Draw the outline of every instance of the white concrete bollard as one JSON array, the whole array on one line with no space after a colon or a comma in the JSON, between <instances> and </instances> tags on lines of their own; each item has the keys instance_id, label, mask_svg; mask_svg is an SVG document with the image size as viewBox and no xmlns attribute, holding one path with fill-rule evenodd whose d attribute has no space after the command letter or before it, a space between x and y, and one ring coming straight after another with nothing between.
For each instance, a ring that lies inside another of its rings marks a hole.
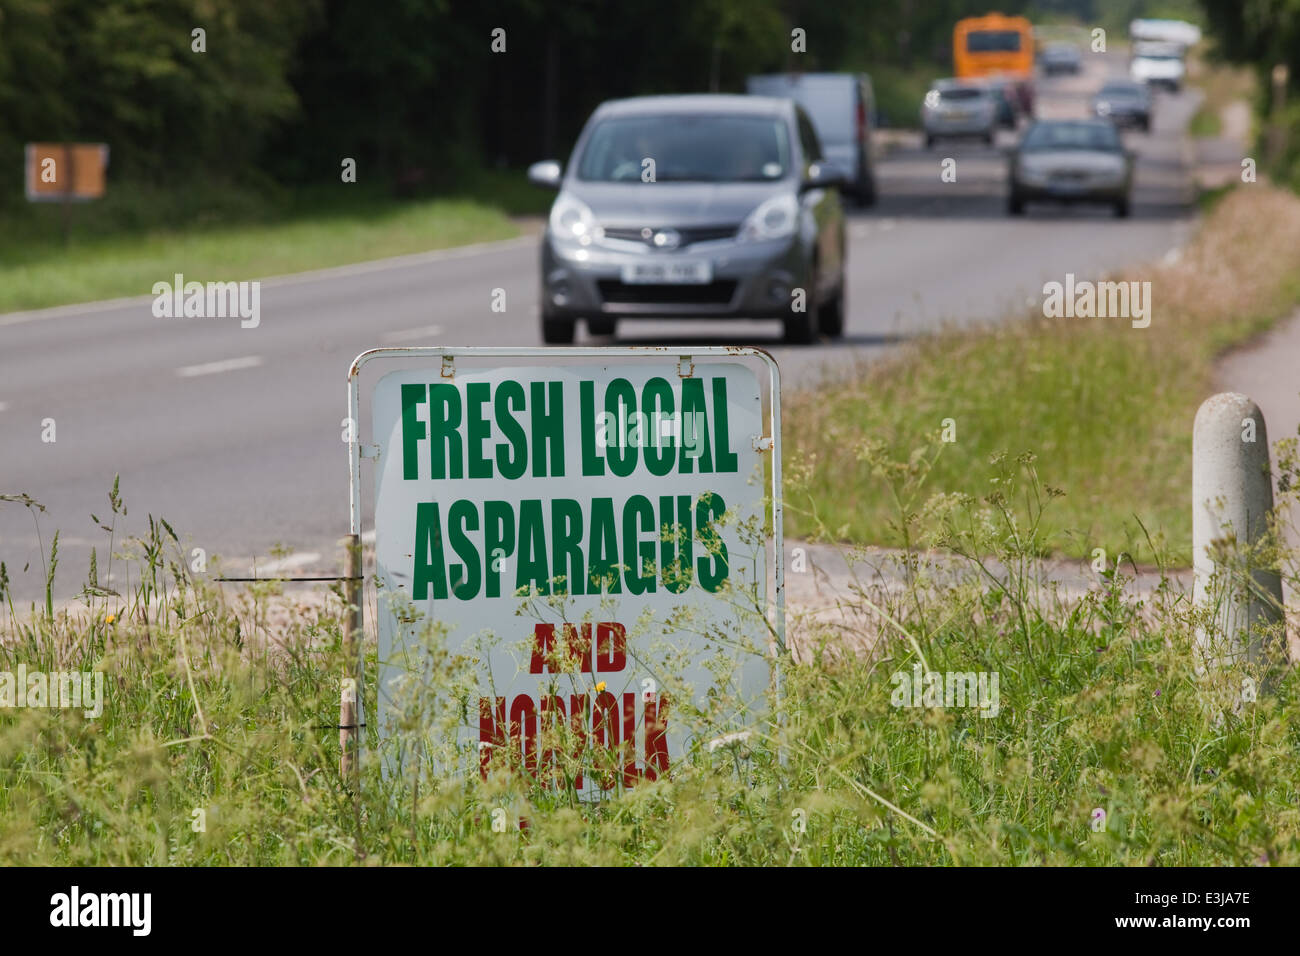
<instances>
[{"instance_id":1,"label":"white concrete bollard","mask_svg":"<svg viewBox=\"0 0 1300 956\"><path fill-rule=\"evenodd\" d=\"M1262 412L1250 398L1238 393L1220 393L1202 403L1195 418L1193 441L1193 523L1194 601L1197 607L1215 607L1214 625L1196 634L1204 665L1216 666L1244 659L1254 662L1263 657L1263 629L1282 620L1283 609L1280 577L1276 567L1263 566L1252 550L1266 533L1273 507L1268 438Z\"/></svg>"}]
</instances>

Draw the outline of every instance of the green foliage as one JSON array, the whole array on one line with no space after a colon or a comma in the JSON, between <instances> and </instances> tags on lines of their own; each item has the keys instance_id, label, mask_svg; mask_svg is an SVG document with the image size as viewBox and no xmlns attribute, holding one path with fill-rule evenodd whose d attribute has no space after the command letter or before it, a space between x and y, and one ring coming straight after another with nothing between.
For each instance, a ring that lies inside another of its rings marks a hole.
<instances>
[{"instance_id":1,"label":"green foliage","mask_svg":"<svg viewBox=\"0 0 1300 956\"><path fill-rule=\"evenodd\" d=\"M1275 662L1201 676L1192 633L1199 619L1168 585L1141 601L1126 594L1123 576L1108 571L1086 594L1065 599L1044 589L1032 560L1055 497L1039 483L1033 456L998 460L982 474L993 492L983 501L945 496L929 500L915 524L918 548L934 544L970 556L968 577L934 577L919 549L906 554L907 588L862 588L849 603L873 636L863 654L849 653L841 636L809 629L798 638L798 660L786 658L779 717L746 740L686 754L665 778L586 803L505 765L486 778L425 773L418 783L380 768L395 746L419 753L430 736L469 717L447 710L425 713L385 746L368 727L367 751L355 789L338 777L338 740L341 604L293 601L269 587L226 596L190 574L169 525L151 520L148 536L125 543L137 588L120 599L86 594L84 608L9 614L0 631L0 670L101 670L107 679L103 713L96 720L74 709L0 708L0 860L6 864L141 865L495 864L624 865L1235 865L1300 863L1300 702L1295 671ZM914 668L989 672L1000 676L998 708L895 705L895 676ZM435 634L420 690L428 699L476 693L465 681L466 661L440 652ZM922 445L908 461L876 458L882 473L904 477L932 453ZM367 659L366 712L374 713L374 650ZM991 575L980 555L996 555L1001 570ZM1105 828L1091 826L1096 808L1106 811ZM1264 689L1242 693L1248 678Z\"/></svg>"},{"instance_id":2,"label":"green foliage","mask_svg":"<svg viewBox=\"0 0 1300 956\"><path fill-rule=\"evenodd\" d=\"M787 508L787 531L799 537L820 533L836 541L893 546L909 543L895 517L920 505L898 501L871 463L881 453L907 460L919 435L938 433L950 418L956 432L935 457L915 465L926 472L927 491L984 495L984 463L1019 447L1036 449L1044 482L1069 492L1046 520L1044 551L1086 558L1097 546L1150 563L1156 556L1146 530L1180 563L1189 563L1191 426L1198 404L1213 391L1211 369L1221 353L1291 313L1300 295L1295 283L1297 256L1270 252L1300 240L1300 205L1292 195L1261 183L1239 188L1218 200L1176 266L1140 266L1114 278L1150 282L1151 326L1133 329L1128 319L1044 318L1041 308L987 327L944 330L909 341L895 354L854 370L841 382L785 395L785 467L790 473L808 472L810 496L805 508Z\"/></svg>"}]
</instances>

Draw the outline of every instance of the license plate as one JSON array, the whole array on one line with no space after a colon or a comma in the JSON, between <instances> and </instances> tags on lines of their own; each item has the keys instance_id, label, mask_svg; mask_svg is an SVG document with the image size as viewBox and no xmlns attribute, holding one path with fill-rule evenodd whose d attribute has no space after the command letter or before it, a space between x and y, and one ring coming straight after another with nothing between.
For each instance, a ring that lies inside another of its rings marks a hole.
<instances>
[{"instance_id":1,"label":"license plate","mask_svg":"<svg viewBox=\"0 0 1300 956\"><path fill-rule=\"evenodd\" d=\"M706 260L670 260L654 262L636 263L624 265L622 269L622 281L626 284L706 284L712 281L711 263Z\"/></svg>"}]
</instances>

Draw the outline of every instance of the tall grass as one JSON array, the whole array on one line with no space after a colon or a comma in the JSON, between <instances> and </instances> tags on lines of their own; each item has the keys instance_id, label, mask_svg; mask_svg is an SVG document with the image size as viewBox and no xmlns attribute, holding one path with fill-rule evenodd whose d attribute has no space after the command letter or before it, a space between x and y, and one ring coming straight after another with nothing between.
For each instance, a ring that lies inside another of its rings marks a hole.
<instances>
[{"instance_id":1,"label":"tall grass","mask_svg":"<svg viewBox=\"0 0 1300 956\"><path fill-rule=\"evenodd\" d=\"M1068 492L1045 519L1044 550L1089 557L1096 548L1150 562L1156 556L1145 529L1182 565L1190 562L1190 480L1191 426L1198 404L1213 391L1213 362L1226 348L1244 342L1290 312L1300 297L1300 197L1261 182L1236 188L1215 205L1177 263L1132 267L1114 278L1151 283L1151 322L1148 328L1133 328L1129 319L1044 318L1041 309L991 327L946 331L912 341L895 356L865 367L844 384L806 390L786 396L786 467L808 467L821 527L794 514L786 527L794 535L821 533L840 541L903 546L894 517L898 505L863 460L863 450L879 446L901 460L951 418L950 442L927 465L931 489L980 497L987 491L985 464L995 454L1034 449L1044 482Z\"/></svg>"},{"instance_id":2,"label":"tall grass","mask_svg":"<svg viewBox=\"0 0 1300 956\"><path fill-rule=\"evenodd\" d=\"M1173 865L1300 863L1300 714L1295 673L1276 661L1201 676L1193 633L1202 619L1168 586L1139 601L1127 593L1120 572L1106 572L1088 594L1068 602L1040 583L1033 560L1060 497L1043 486L1032 456L1000 459L980 475L992 492L980 498L931 493L924 446L903 462L876 451L863 461L893 487L911 543L906 588L859 588L852 603L876 636L856 654L808 621L796 629L796 654L784 659L784 695L752 736L714 749L698 746L675 763L671 778L610 791L608 799L585 803L563 785L545 786L514 761L498 762L486 781L474 773L384 774L383 763L399 746L414 751L476 715L419 707L464 693L473 662L447 652L437 628L429 628L427 666L408 713L421 715L385 743L367 726L367 749L355 787L337 775L341 596L304 603L266 586L226 595L188 570L169 525L153 519L147 537L116 545L137 583L128 595L89 583L79 608L16 608L9 597L0 639L0 670L101 669L109 686L104 714L95 721L74 710L0 709L0 862L11 864L583 864L831 865L1010 864ZM919 664L926 669L998 672L1001 702L995 717L973 708L893 706L891 675ZM969 555L969 574L956 579L932 573L922 555L932 545ZM786 503L807 513L813 484L795 474ZM1260 679L1259 696L1240 693L1244 678ZM375 714L373 679L365 689L365 712ZM1002 571L989 575L985 555L997 556ZM375 674L374 646L369 647L365 671Z\"/></svg>"}]
</instances>

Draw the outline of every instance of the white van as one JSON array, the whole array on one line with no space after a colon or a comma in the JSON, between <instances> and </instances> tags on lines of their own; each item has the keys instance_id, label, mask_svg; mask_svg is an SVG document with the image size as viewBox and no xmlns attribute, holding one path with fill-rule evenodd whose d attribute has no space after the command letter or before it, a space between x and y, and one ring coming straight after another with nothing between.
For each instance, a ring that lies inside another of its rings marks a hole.
<instances>
[{"instance_id":1,"label":"white van","mask_svg":"<svg viewBox=\"0 0 1300 956\"><path fill-rule=\"evenodd\" d=\"M746 92L751 95L794 99L811 118L825 155L844 175L848 184L844 191L852 195L859 206L873 205L877 196L872 151L872 132L874 121L874 97L870 78L864 74L836 73L803 73L752 76L748 78Z\"/></svg>"}]
</instances>

